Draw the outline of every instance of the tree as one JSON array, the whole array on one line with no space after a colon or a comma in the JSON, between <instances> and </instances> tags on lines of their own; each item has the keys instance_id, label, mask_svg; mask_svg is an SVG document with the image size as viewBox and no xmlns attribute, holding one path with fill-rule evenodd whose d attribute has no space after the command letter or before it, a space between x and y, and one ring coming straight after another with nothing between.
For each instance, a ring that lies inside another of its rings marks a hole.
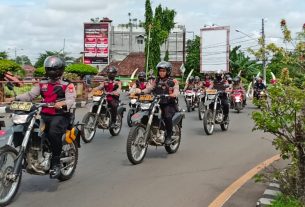
<instances>
[{"instance_id":1,"label":"tree","mask_svg":"<svg viewBox=\"0 0 305 207\"><path fill-rule=\"evenodd\" d=\"M15 62L20 65L32 65L32 64L29 58L27 57L29 56L23 55L21 56L17 56Z\"/></svg>"},{"instance_id":2,"label":"tree","mask_svg":"<svg viewBox=\"0 0 305 207\"><path fill-rule=\"evenodd\" d=\"M3 51L1 52L0 53L0 59L7 59L8 57L8 56L7 52Z\"/></svg>"},{"instance_id":3,"label":"tree","mask_svg":"<svg viewBox=\"0 0 305 207\"><path fill-rule=\"evenodd\" d=\"M254 130L262 130L273 135L274 135L273 144L277 150L279 150L282 158L287 159L291 161L290 165L282 172L276 174L276 178L279 180L283 194L298 198L304 206L305 202L305 102L304 83L301 85L296 84L295 77L290 77L290 71L296 73L304 70L304 61L302 58L304 54L305 45L305 29L303 25L303 31L298 34L298 38L295 47L292 51L273 44L267 46L268 51L273 55L273 58L281 58L277 62L289 66L287 68L282 69L280 81L276 84L268 88L268 92L270 101L266 101L262 103L261 111L253 112L252 117L255 122ZM281 26L285 43L292 41L291 34L287 27L286 21L282 20L281 22Z\"/></svg>"},{"instance_id":4,"label":"tree","mask_svg":"<svg viewBox=\"0 0 305 207\"><path fill-rule=\"evenodd\" d=\"M54 51L47 51L44 53L40 53L39 57L37 61L34 66L36 68L42 67L44 64L45 59L49 56L53 56L54 55L62 58L66 61L74 61L74 58L72 57L67 56L67 53L58 52Z\"/></svg>"},{"instance_id":5,"label":"tree","mask_svg":"<svg viewBox=\"0 0 305 207\"><path fill-rule=\"evenodd\" d=\"M200 75L200 37L198 36L196 36L194 40L189 40L187 43L187 48L186 50L187 54L185 67L186 69L185 74L189 74L192 69L194 69L193 75Z\"/></svg>"},{"instance_id":6,"label":"tree","mask_svg":"<svg viewBox=\"0 0 305 207\"><path fill-rule=\"evenodd\" d=\"M155 9L155 14L153 15L151 7L150 0L146 0L145 7L146 5L145 18L145 28L147 39L145 46L145 55L147 58L148 52L148 48L149 50L148 67L150 69L154 68L161 59L161 53L160 46L165 43L168 37L171 30L175 26L174 19L176 12L167 8L163 9L161 5L158 5ZM148 36L151 36L149 41ZM149 48L148 47L149 43Z\"/></svg>"}]
</instances>

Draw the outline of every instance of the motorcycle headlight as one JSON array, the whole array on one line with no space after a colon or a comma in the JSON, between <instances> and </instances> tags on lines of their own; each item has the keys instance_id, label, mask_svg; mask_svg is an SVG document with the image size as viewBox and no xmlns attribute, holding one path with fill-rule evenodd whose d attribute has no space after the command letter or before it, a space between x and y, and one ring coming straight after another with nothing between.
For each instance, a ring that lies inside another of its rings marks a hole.
<instances>
[{"instance_id":1,"label":"motorcycle headlight","mask_svg":"<svg viewBox=\"0 0 305 207\"><path fill-rule=\"evenodd\" d=\"M101 97L99 96L93 96L93 101L100 101Z\"/></svg>"},{"instance_id":2,"label":"motorcycle headlight","mask_svg":"<svg viewBox=\"0 0 305 207\"><path fill-rule=\"evenodd\" d=\"M208 99L215 99L215 96L217 95L208 95Z\"/></svg>"},{"instance_id":3,"label":"motorcycle headlight","mask_svg":"<svg viewBox=\"0 0 305 207\"><path fill-rule=\"evenodd\" d=\"M130 102L131 104L135 104L137 101L137 99L131 99Z\"/></svg>"},{"instance_id":4,"label":"motorcycle headlight","mask_svg":"<svg viewBox=\"0 0 305 207\"><path fill-rule=\"evenodd\" d=\"M141 109L144 110L148 110L151 104L152 103L141 103Z\"/></svg>"},{"instance_id":5,"label":"motorcycle headlight","mask_svg":"<svg viewBox=\"0 0 305 207\"><path fill-rule=\"evenodd\" d=\"M13 123L18 124L22 124L26 123L29 116L29 115L24 114L26 115L24 115L14 114L13 113L12 118Z\"/></svg>"}]
</instances>

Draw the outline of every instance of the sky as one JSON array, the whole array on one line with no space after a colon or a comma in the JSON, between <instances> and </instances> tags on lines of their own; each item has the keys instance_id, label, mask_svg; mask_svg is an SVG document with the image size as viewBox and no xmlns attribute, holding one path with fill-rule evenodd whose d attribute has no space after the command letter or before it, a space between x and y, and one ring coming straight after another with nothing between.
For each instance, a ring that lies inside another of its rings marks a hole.
<instances>
[{"instance_id":1,"label":"sky","mask_svg":"<svg viewBox=\"0 0 305 207\"><path fill-rule=\"evenodd\" d=\"M79 57L80 53L83 49L83 22L89 22L90 18L101 17L107 17L113 20L112 24L116 25L124 23L128 23L129 19L128 13L131 12L131 19L136 18L144 21L145 0L74 0L0 0L0 51L7 51L10 58L15 58L15 51L17 56L22 55L27 55L34 64L40 53L44 53L46 50L57 51L62 49L65 41L65 52L74 57ZM267 43L272 42L281 42L281 34L280 23L281 19L286 19L287 23L293 34L301 30L302 26L305 22L305 0L213 0L151 0L152 7L153 9L160 4L176 11L175 22L179 25L185 25L187 33L187 37L191 38L193 32L199 36L200 30L205 25L213 25L230 26L231 31L230 36L232 46L241 44L243 49L250 47L255 48L258 44L253 38L258 37L261 33L261 19L265 18L265 31ZM234 30L242 31L238 33Z\"/></svg>"}]
</instances>

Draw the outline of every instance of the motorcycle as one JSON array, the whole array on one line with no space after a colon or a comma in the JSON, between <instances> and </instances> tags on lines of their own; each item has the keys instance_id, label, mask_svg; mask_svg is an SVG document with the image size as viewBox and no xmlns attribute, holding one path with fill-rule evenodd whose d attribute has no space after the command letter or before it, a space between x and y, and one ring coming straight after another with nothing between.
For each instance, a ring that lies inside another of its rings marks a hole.
<instances>
[{"instance_id":1,"label":"motorcycle","mask_svg":"<svg viewBox=\"0 0 305 207\"><path fill-rule=\"evenodd\" d=\"M205 104L206 96L205 91L203 90L199 90L201 91L198 91L196 95L197 95L198 105L198 114L199 120L202 120L203 119L206 108L204 102Z\"/></svg>"},{"instance_id":2,"label":"motorcycle","mask_svg":"<svg viewBox=\"0 0 305 207\"><path fill-rule=\"evenodd\" d=\"M42 107L54 107L54 104L46 103L18 102L16 101L10 105L9 110L13 112L11 116L13 124L7 131L1 130L1 134L2 138L7 140L6 144L0 148L0 180L1 184L0 189L0 206L4 206L9 204L17 193L22 179L22 169L25 169L28 173L36 175L46 175L50 173L52 152L50 143L47 137L45 124L40 117ZM74 174L78 161L78 150L80 138L79 130L78 128L79 124L74 124L75 108L66 115L70 115L70 125L63 137L62 136L63 144L60 160L61 169L58 180L63 181L69 180ZM12 89L13 86L8 88Z\"/></svg>"},{"instance_id":3,"label":"motorcycle","mask_svg":"<svg viewBox=\"0 0 305 207\"><path fill-rule=\"evenodd\" d=\"M123 115L126 110L127 109L121 105L124 105L120 103L117 110L117 115L116 119L115 128L110 127L111 123L111 118L110 108L107 101L106 96L110 94L102 91L98 91L93 94L92 98L93 102L93 103L89 112L85 114L82 121L83 125L82 124L81 130L82 140L86 143L88 143L92 141L95 135L97 128L104 129L102 130L108 129L110 133L112 136L116 136L120 133L122 125L122 121Z\"/></svg>"},{"instance_id":4,"label":"motorcycle","mask_svg":"<svg viewBox=\"0 0 305 207\"><path fill-rule=\"evenodd\" d=\"M129 106L130 108L127 115L127 123L130 128L132 125L131 117L141 109L141 102L139 102L138 98L139 97L133 94L132 94L129 96L130 100Z\"/></svg>"},{"instance_id":5,"label":"motorcycle","mask_svg":"<svg viewBox=\"0 0 305 207\"><path fill-rule=\"evenodd\" d=\"M148 101L151 103L146 103L148 107L133 115L132 118L133 126L130 130L127 140L127 156L129 160L132 164L138 164L142 162L145 156L147 151L148 145L155 146L165 146L165 150L170 154L177 152L180 145L181 137L182 119L184 118L184 114L181 112L176 112L172 119L173 121L173 133L171 143L169 146L164 145L165 138L167 133L163 130L165 125L161 117L162 114L159 103L161 98L165 98L169 95L157 95L153 97L152 95L142 95L146 101Z\"/></svg>"},{"instance_id":6,"label":"motorcycle","mask_svg":"<svg viewBox=\"0 0 305 207\"><path fill-rule=\"evenodd\" d=\"M255 89L254 93L254 97L253 102L259 109L261 106L260 100L261 101L266 101L267 99L267 94L265 89L261 90L262 89Z\"/></svg>"},{"instance_id":7,"label":"motorcycle","mask_svg":"<svg viewBox=\"0 0 305 207\"><path fill-rule=\"evenodd\" d=\"M243 101L244 99L244 94L242 90L232 90L230 100L231 104L231 108L236 110L238 114L244 107Z\"/></svg>"},{"instance_id":8,"label":"motorcycle","mask_svg":"<svg viewBox=\"0 0 305 207\"><path fill-rule=\"evenodd\" d=\"M185 98L185 100L188 113L189 112L190 112L192 108L192 111L196 110L195 109L195 103L194 105L195 99L195 95L196 95L195 91L191 90L186 90L184 94Z\"/></svg>"},{"instance_id":9,"label":"motorcycle","mask_svg":"<svg viewBox=\"0 0 305 207\"><path fill-rule=\"evenodd\" d=\"M226 92L214 90L208 90L207 89L206 94L207 97L205 102L206 110L204 116L203 123L204 129L207 135L209 135L213 134L215 124L220 124L222 130L224 131L228 130L229 123L229 119L228 118L226 122L224 119L224 113L222 109L222 105L220 97L223 93L227 93Z\"/></svg>"}]
</instances>

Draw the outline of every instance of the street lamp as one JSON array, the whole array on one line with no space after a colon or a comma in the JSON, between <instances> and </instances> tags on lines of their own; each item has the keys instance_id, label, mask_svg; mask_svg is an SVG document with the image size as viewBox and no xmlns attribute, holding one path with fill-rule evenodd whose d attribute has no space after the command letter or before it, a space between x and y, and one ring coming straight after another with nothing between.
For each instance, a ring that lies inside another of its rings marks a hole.
<instances>
[{"instance_id":1,"label":"street lamp","mask_svg":"<svg viewBox=\"0 0 305 207\"><path fill-rule=\"evenodd\" d=\"M252 37L253 35L253 33L251 37L249 34L248 34L241 31L237 29L235 29L235 31L244 35L252 39L256 40L258 40Z\"/></svg>"}]
</instances>

